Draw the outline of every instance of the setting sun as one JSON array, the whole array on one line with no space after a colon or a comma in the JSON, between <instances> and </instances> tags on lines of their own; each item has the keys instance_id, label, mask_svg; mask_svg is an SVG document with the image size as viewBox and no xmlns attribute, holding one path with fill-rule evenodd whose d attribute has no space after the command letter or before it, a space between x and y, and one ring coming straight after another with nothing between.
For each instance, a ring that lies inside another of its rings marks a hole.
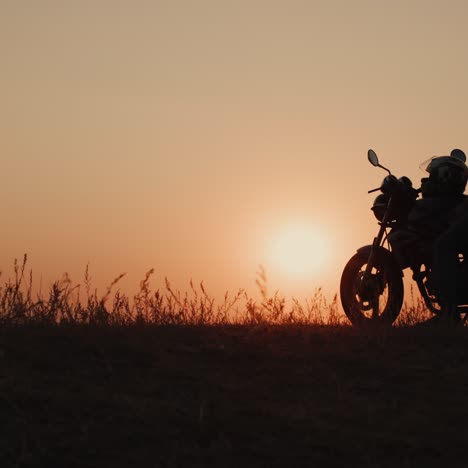
<instances>
[{"instance_id":1,"label":"setting sun","mask_svg":"<svg viewBox=\"0 0 468 468\"><path fill-rule=\"evenodd\" d=\"M299 279L304 279L313 275L318 275L329 259L329 248L327 236L320 228L315 225L307 223L295 223L284 226L277 231L273 236L270 244L269 255L273 268L282 274Z\"/></svg>"}]
</instances>

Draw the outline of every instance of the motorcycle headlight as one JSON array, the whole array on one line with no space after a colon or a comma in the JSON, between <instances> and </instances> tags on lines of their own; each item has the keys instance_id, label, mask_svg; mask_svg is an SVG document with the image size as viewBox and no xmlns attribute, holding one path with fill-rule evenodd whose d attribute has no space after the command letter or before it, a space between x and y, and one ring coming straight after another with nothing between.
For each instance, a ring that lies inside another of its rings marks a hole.
<instances>
[{"instance_id":1,"label":"motorcycle headlight","mask_svg":"<svg viewBox=\"0 0 468 468\"><path fill-rule=\"evenodd\" d=\"M382 221L386 210L387 208L389 197L385 194L379 194L374 201L373 206L372 205L371 209L373 212L378 221Z\"/></svg>"}]
</instances>

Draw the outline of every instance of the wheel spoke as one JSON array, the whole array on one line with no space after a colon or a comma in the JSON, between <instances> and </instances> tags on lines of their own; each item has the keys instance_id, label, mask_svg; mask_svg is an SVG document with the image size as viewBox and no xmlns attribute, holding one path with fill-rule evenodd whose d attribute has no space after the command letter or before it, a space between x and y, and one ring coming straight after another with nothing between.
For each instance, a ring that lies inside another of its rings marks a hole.
<instances>
[{"instance_id":1,"label":"wheel spoke","mask_svg":"<svg viewBox=\"0 0 468 468\"><path fill-rule=\"evenodd\" d=\"M349 261L343 274L341 290L343 307L347 315L353 323L359 324L368 321L390 320L391 324L400 311L403 297L403 287L400 270L396 269L385 257L376 258L374 267L366 276L367 256L358 254Z\"/></svg>"}]
</instances>

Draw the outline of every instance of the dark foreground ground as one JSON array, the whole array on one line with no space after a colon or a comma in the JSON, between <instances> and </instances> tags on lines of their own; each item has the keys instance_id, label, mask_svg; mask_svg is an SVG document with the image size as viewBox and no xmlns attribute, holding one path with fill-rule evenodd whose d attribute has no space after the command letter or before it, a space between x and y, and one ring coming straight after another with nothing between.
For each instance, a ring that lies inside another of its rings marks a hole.
<instances>
[{"instance_id":1,"label":"dark foreground ground","mask_svg":"<svg viewBox=\"0 0 468 468\"><path fill-rule=\"evenodd\" d=\"M68 328L17 328L0 330L0 466L91 467L331 467L351 466L362 467L468 467L468 329L434 333L426 330L396 329L388 333L362 334L348 327L155 327L118 329Z\"/></svg>"}]
</instances>

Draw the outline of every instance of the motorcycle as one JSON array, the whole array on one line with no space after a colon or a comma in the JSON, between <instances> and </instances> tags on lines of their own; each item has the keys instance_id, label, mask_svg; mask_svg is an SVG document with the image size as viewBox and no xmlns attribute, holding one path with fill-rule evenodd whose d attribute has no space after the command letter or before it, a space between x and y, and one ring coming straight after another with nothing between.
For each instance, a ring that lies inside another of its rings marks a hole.
<instances>
[{"instance_id":1,"label":"motorcycle","mask_svg":"<svg viewBox=\"0 0 468 468\"><path fill-rule=\"evenodd\" d=\"M371 148L368 152L368 159L371 164L388 172L380 187L367 192L370 193L380 191L371 208L380 226L378 233L371 245L360 247L347 263L343 271L340 283L340 293L342 305L345 313L353 325L362 326L383 323L391 325L399 315L403 304L404 294L403 271L408 268L412 271L412 276L429 311L436 315L441 312L437 289L433 281L431 269L432 246L435 239L447 227L449 210L442 207L438 211L440 217L431 223L423 216L418 216L418 212L424 211L431 200L420 199L421 189L413 188L411 180L405 176L398 178L393 175L390 170L381 165L377 155ZM460 318L464 323L468 315L468 264L460 252L459 257L459 271L457 276L458 312Z\"/></svg>"}]
</instances>

